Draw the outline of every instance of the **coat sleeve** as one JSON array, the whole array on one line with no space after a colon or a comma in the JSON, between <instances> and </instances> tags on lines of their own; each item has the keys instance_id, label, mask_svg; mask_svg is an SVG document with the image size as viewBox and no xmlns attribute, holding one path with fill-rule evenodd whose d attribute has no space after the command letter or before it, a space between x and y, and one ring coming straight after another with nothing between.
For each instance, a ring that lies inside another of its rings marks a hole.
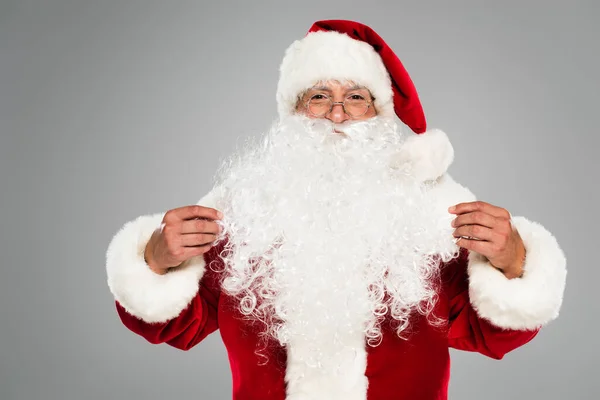
<instances>
[{"instance_id":1,"label":"coat sleeve","mask_svg":"<svg viewBox=\"0 0 600 400\"><path fill-rule=\"evenodd\" d=\"M219 292L211 274L205 274L207 265L216 258L219 246L213 248L203 255L191 258L176 269L170 270L166 275L159 275L151 271L144 258L144 250L153 232L160 226L164 214L142 215L126 224L115 234L109 245L106 256L107 282L115 300L115 305L120 319L127 328L154 344L166 343L182 350L188 350L218 328L218 310Z\"/></svg>"},{"instance_id":2,"label":"coat sleeve","mask_svg":"<svg viewBox=\"0 0 600 400\"><path fill-rule=\"evenodd\" d=\"M159 275L151 271L144 258L145 247L154 231L160 227L164 213L143 215L125 224L113 237L106 252L106 266L108 286L115 299L115 305L120 319L127 328L152 343L165 343L183 350L187 350L199 343L208 335L218 329L218 307L220 295L220 287L217 276L208 265L220 262L218 255L224 244L224 240L203 255L191 258L176 269L172 269L166 275ZM221 195L221 188L214 188L196 204L215 208Z\"/></svg>"},{"instance_id":3,"label":"coat sleeve","mask_svg":"<svg viewBox=\"0 0 600 400\"><path fill-rule=\"evenodd\" d=\"M526 258L524 266L524 274L521 278L509 279L491 265L487 259L477 253L462 249L458 258L451 261L444 266L442 276L446 294L449 302L449 329L448 338L450 347L462 350L478 352L499 360L507 353L525 344L535 337L542 327L557 317L562 303L566 277L566 260L554 237L542 226L523 217L513 217L513 225L518 231L524 242L526 250Z\"/></svg>"}]
</instances>

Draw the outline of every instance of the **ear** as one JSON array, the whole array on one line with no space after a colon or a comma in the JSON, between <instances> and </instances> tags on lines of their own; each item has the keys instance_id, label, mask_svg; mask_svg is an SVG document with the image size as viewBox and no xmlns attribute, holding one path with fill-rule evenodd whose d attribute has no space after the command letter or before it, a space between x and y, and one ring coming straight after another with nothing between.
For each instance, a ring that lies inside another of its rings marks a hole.
<instances>
[{"instance_id":1,"label":"ear","mask_svg":"<svg viewBox=\"0 0 600 400\"><path fill-rule=\"evenodd\" d=\"M405 140L398 154L394 159L392 167L399 168L404 165L408 165L412 175L416 177L419 181L434 180L445 173L453 161L454 157L454 151L448 137L443 131L437 129L433 129L421 134L411 134Z\"/></svg>"}]
</instances>

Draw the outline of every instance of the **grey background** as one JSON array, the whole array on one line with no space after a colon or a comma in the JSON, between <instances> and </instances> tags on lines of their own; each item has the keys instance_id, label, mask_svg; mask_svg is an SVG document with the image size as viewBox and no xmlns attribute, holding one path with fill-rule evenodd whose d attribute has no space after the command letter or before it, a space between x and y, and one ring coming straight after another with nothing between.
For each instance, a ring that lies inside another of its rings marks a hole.
<instances>
[{"instance_id":1,"label":"grey background","mask_svg":"<svg viewBox=\"0 0 600 400\"><path fill-rule=\"evenodd\" d=\"M210 188L217 163L234 149L237 138L262 133L276 116L275 92L279 65L286 46L303 36L314 20L332 18L356 19L371 26L387 41L403 61L418 88L430 126L446 130L457 152L450 173L482 199L539 222L554 233L567 255L569 274L562 315L543 330L533 342L497 361L475 354L454 351L450 399L594 399L600 396L598 372L598 263L593 255L598 245L598 131L595 123L600 105L598 2L486 1L389 2L347 1L247 2L151 1L0 1L0 176L1 182L0 399L230 399L230 374L226 354L217 333L187 353L165 345L153 346L124 328L117 317L103 267L106 247L119 226L139 215L194 203Z\"/></svg>"}]
</instances>

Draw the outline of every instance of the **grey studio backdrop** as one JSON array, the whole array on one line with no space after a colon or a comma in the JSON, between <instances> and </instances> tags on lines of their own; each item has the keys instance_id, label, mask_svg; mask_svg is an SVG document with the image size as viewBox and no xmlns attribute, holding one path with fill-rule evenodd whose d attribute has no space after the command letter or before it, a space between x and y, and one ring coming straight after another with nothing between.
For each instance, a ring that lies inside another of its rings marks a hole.
<instances>
[{"instance_id":1,"label":"grey studio backdrop","mask_svg":"<svg viewBox=\"0 0 600 400\"><path fill-rule=\"evenodd\" d=\"M599 174L597 118L600 104L598 2L489 1L417 2L327 1L261 2L16 0L0 2L0 170L1 183L0 400L69 399L231 399L231 378L226 353L217 332L188 352L150 343L128 331L119 321L107 284L104 266L107 244L123 223L137 216L194 203L210 189L214 170L244 136L262 134L276 116L275 92L279 65L288 44L303 36L314 20L333 18L354 19L372 26L400 56L416 84L431 126L447 131L457 156L449 172L481 199L543 224L556 236L567 256L569 273L562 314L530 343L497 361L476 354L454 351L450 399L600 399L598 372L598 236Z\"/></svg>"}]
</instances>

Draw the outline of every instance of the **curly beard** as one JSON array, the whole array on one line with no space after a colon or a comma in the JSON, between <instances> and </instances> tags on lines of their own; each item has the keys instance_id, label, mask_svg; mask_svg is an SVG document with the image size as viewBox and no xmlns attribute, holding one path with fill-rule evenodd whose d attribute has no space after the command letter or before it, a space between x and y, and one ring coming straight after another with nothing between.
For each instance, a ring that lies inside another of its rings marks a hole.
<instances>
[{"instance_id":1,"label":"curly beard","mask_svg":"<svg viewBox=\"0 0 600 400\"><path fill-rule=\"evenodd\" d=\"M409 325L409 318L414 311L428 316L436 301L435 280L440 260L447 261L459 254L451 238L441 234L440 224L449 224L428 194L426 185L413 178L409 165L394 165L394 157L402 146L404 135L393 120L377 117L343 126L335 126L327 120L294 116L279 120L259 142L250 143L222 165L216 183L224 192L217 206L225 215L222 223L227 243L221 255L225 265L223 290L238 298L241 313L265 324L265 333L283 345L295 344L295 348L304 347L303 360L308 366L323 363L322 348L336 347L343 351L346 336L353 335L374 346L382 340L381 322L387 315L397 321L396 332L401 338Z\"/></svg>"}]
</instances>

